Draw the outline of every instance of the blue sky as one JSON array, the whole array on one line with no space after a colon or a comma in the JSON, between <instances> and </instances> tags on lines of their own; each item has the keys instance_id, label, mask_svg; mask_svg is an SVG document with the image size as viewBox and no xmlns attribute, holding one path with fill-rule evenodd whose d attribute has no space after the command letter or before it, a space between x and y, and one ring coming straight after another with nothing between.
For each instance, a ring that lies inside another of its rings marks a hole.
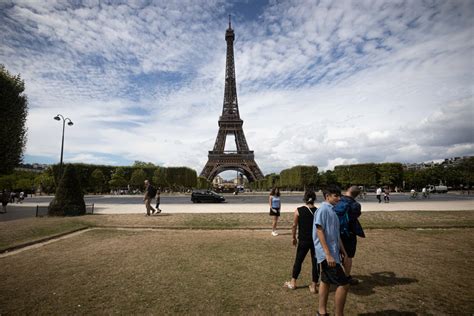
<instances>
[{"instance_id":1,"label":"blue sky","mask_svg":"<svg viewBox=\"0 0 474 316\"><path fill-rule=\"evenodd\" d=\"M66 128L64 161L128 166L137 159L165 166L189 166L200 172L215 141L223 100L226 45L224 37L230 13L236 38L234 47L239 108L247 141L264 173L276 172L297 164L311 164L328 170L339 164L373 162L416 162L474 154L474 60L474 1L199 1L17 1L0 2L0 60L11 73L20 73L26 84L26 93L29 99L28 136L24 162L58 162L60 150L61 125L52 119L58 112L74 120L74 126Z\"/></svg>"}]
</instances>

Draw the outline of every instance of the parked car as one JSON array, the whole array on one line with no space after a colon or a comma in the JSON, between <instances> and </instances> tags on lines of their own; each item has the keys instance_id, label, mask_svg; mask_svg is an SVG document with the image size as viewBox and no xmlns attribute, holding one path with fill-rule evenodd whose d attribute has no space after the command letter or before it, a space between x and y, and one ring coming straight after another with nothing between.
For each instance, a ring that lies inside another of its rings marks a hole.
<instances>
[{"instance_id":1,"label":"parked car","mask_svg":"<svg viewBox=\"0 0 474 316\"><path fill-rule=\"evenodd\" d=\"M224 202L225 198L222 196L213 191L209 190L205 190L201 191L193 191L191 195L191 201L194 203L202 203L200 202L209 203L217 203Z\"/></svg>"}]
</instances>

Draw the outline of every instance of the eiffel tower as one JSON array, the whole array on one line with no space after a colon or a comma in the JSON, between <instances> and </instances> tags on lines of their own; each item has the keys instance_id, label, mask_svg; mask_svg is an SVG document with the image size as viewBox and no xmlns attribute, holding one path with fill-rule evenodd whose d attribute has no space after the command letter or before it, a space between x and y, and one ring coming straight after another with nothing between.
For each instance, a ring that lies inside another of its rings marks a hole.
<instances>
[{"instance_id":1,"label":"eiffel tower","mask_svg":"<svg viewBox=\"0 0 474 316\"><path fill-rule=\"evenodd\" d=\"M257 180L263 179L264 177L254 158L254 152L249 149L243 130L243 120L240 118L237 99L234 57L233 42L235 37L234 32L231 26L230 15L229 18L229 26L226 32L225 39L227 43L225 85L223 109L222 114L219 118L219 129L213 150L208 152L208 160L199 176L207 178L210 182L221 172L229 170L235 170L245 175L250 182ZM236 144L236 151L225 151L225 146L227 135L234 135Z\"/></svg>"}]
</instances>

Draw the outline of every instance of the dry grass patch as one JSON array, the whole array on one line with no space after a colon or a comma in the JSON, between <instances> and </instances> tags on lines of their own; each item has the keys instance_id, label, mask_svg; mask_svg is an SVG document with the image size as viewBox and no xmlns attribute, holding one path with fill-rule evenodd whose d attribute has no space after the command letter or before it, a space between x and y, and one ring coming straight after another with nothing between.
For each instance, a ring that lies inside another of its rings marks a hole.
<instances>
[{"instance_id":1,"label":"dry grass patch","mask_svg":"<svg viewBox=\"0 0 474 316\"><path fill-rule=\"evenodd\" d=\"M227 214L165 214L157 216L146 217L141 214L107 215L89 215L78 217L53 217L31 218L5 222L0 222L0 250L16 245L85 227L144 227L194 229L269 229L271 225L271 217L266 214L239 213ZM455 227L474 227L474 211L447 211L443 212L421 211L399 212L367 212L362 215L361 221L364 228L397 228L440 227L444 228ZM293 213L282 213L278 226L280 231L290 230Z\"/></svg>"},{"instance_id":2,"label":"dry grass patch","mask_svg":"<svg viewBox=\"0 0 474 316\"><path fill-rule=\"evenodd\" d=\"M474 227L474 211L396 211L372 212L363 213L360 219L363 226L370 228L437 228L460 227Z\"/></svg>"},{"instance_id":3,"label":"dry grass patch","mask_svg":"<svg viewBox=\"0 0 474 316\"><path fill-rule=\"evenodd\" d=\"M107 215L93 215L82 217L88 222L95 226L119 226L142 227L167 227L200 228L204 229L211 228L223 229L228 228L270 228L272 219L271 217L264 213L228 213L206 214L168 214L164 213L157 216L146 217L141 214ZM371 228L406 228L429 227L474 227L474 211L395 211L391 212L371 212L363 213L360 219L364 227ZM290 229L293 222L293 213L282 213L278 226L283 229Z\"/></svg>"},{"instance_id":4,"label":"dry grass patch","mask_svg":"<svg viewBox=\"0 0 474 316\"><path fill-rule=\"evenodd\" d=\"M291 276L294 253L289 233L273 239L268 232L254 231L179 230L129 231L108 229L91 231L35 249L0 259L3 268L0 272L1 285L0 314L199 314L203 315L238 314L262 315L315 314L318 298L308 292L307 286L310 281L309 257L305 263L299 283L303 287L294 291L285 290L281 284ZM393 313L442 314L471 314L474 310L471 272L474 244L473 229L423 230L367 230L368 238L360 241L353 274L364 282L350 289L346 309L348 316L360 313L381 314ZM333 293L330 297L332 309Z\"/></svg>"}]
</instances>

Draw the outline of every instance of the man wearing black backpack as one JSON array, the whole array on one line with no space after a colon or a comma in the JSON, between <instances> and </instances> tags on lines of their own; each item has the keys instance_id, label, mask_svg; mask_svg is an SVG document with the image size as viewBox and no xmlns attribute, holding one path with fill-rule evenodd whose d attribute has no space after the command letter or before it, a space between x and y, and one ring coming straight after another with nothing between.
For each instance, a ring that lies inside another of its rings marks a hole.
<instances>
[{"instance_id":1,"label":"man wearing black backpack","mask_svg":"<svg viewBox=\"0 0 474 316\"><path fill-rule=\"evenodd\" d=\"M154 197L155 196L157 191L156 190L150 183L148 179L144 181L145 185L145 191L144 200L146 208L146 216L150 216L152 213L153 215L156 211L156 209L151 206L151 202ZM150 209L153 212L150 214Z\"/></svg>"},{"instance_id":2,"label":"man wearing black backpack","mask_svg":"<svg viewBox=\"0 0 474 316\"><path fill-rule=\"evenodd\" d=\"M347 257L344 260L343 265L346 273L349 279L349 284L354 285L358 284L358 280L351 277L352 260L355 255L357 242L357 236L365 238L364 232L358 218L361 214L361 205L355 199L360 193L359 187L355 186L350 186L336 205L334 209L339 218L340 226L340 234L341 240L347 253Z\"/></svg>"}]
</instances>

